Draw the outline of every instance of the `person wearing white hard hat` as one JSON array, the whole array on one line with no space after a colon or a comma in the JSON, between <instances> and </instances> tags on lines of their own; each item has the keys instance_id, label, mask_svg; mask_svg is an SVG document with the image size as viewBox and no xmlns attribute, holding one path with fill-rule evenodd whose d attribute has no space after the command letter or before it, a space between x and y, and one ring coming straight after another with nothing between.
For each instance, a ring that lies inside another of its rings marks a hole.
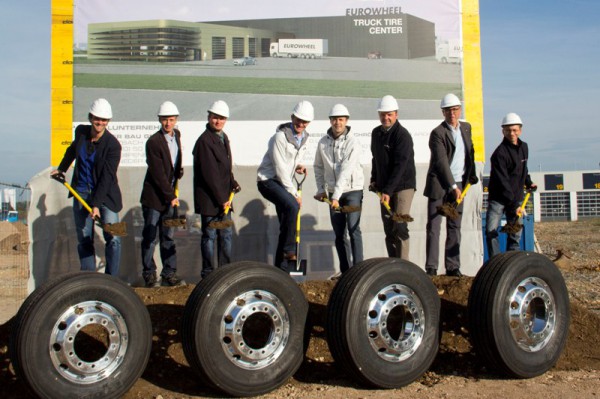
<instances>
[{"instance_id":1,"label":"person wearing white hard hat","mask_svg":"<svg viewBox=\"0 0 600 399\"><path fill-rule=\"evenodd\" d=\"M442 216L437 210L445 203L455 203L460 197L463 189L469 181L472 185L478 181L474 161L474 149L471 136L471 126L468 122L460 121L462 107L459 98L451 92L442 98L440 106L444 121L430 132L429 145L431 153L424 194L428 198L426 236L426 271L428 275L437 275L440 251L439 246ZM446 275L459 277L463 275L460 270L460 256L461 224L464 202L461 202L456 209L458 214L458 218L446 218L446 235L444 257Z\"/></svg>"},{"instance_id":2,"label":"person wearing white hard hat","mask_svg":"<svg viewBox=\"0 0 600 399\"><path fill-rule=\"evenodd\" d=\"M277 127L276 132L269 141L267 150L257 171L257 187L263 197L274 204L277 212L280 228L278 243L275 255L275 265L285 271L289 271L289 264L296 263L295 240L296 220L302 201L293 182L295 173L306 174L307 170L303 164L307 149L306 145L309 135L306 129L309 124L314 118L314 109L311 103L307 101L300 101L294 108L291 115L291 122L282 123Z\"/></svg>"},{"instance_id":3,"label":"person wearing white hard hat","mask_svg":"<svg viewBox=\"0 0 600 399\"><path fill-rule=\"evenodd\" d=\"M74 160L75 164L71 185L92 209L92 218L88 211L78 200L74 199L73 209L78 241L78 253L80 260L81 270L96 271L96 260L94 244L94 219L99 217L103 224L111 224L119 222L118 212L123 208L121 191L118 183L117 172L121 157L121 145L115 136L111 134L107 128L108 122L113 118L111 105L106 99L100 98L92 103L88 115L88 119L91 125L80 125L76 127L74 139L66 150L64 156L57 169L51 172L51 175L64 175ZM106 262L105 273L118 276L120 267L121 249L121 239L103 230Z\"/></svg>"},{"instance_id":4,"label":"person wearing white hard hat","mask_svg":"<svg viewBox=\"0 0 600 399\"><path fill-rule=\"evenodd\" d=\"M409 132L398 122L398 103L392 95L386 95L380 101L377 109L381 125L373 129L371 139L372 167L369 189L381 194L381 214L385 235L385 240L388 256L409 260L409 231L407 222L402 220L410 220L410 210L416 187L416 170L414 156L413 140ZM393 214L400 216L399 221L395 221L384 206L384 202L390 205Z\"/></svg>"},{"instance_id":5,"label":"person wearing white hard hat","mask_svg":"<svg viewBox=\"0 0 600 399\"><path fill-rule=\"evenodd\" d=\"M179 204L179 199L175 188L178 181L183 175L181 143L181 133L176 127L178 120L179 112L175 104L169 101L164 101L159 107L157 114L161 128L148 138L145 146L146 162L148 166L144 181L140 200L144 219L141 247L142 259L142 274L146 287L158 287L158 282L156 273L157 269L154 259L154 251L158 234L160 249L160 256L162 264L161 281L162 286L174 286L186 284L176 273L177 269L176 260L176 245L174 239L174 227L164 226L163 221L167 218L173 217Z\"/></svg>"},{"instance_id":6,"label":"person wearing white hard hat","mask_svg":"<svg viewBox=\"0 0 600 399\"><path fill-rule=\"evenodd\" d=\"M363 247L360 226L361 210L363 197L364 177L361 162L361 144L351 131L351 127L347 124L350 114L347 108L341 104L335 104L329 114L330 126L326 135L321 138L317 146L314 168L317 187L317 193L314 198L322 202L326 198L330 200L330 219L335 235L335 246L339 260L340 272L344 273L352 266L363 260ZM339 211L341 206L354 209L346 213Z\"/></svg>"},{"instance_id":7,"label":"person wearing white hard hat","mask_svg":"<svg viewBox=\"0 0 600 399\"><path fill-rule=\"evenodd\" d=\"M225 209L231 207L230 193L240 191L240 187L234 177L233 170L232 156L229 137L223 130L230 115L230 110L225 101L219 100L212 103L208 110L208 122L205 130L196 141L193 151L194 191L195 213L200 214L202 235L201 242L202 264L201 278L204 278L218 266L230 263L232 246L232 225L217 229L211 226L211 222L223 222L231 220L231 212L224 214ZM217 248L217 259L215 263L215 244Z\"/></svg>"},{"instance_id":8,"label":"person wearing white hard hat","mask_svg":"<svg viewBox=\"0 0 600 399\"><path fill-rule=\"evenodd\" d=\"M503 139L500 145L496 148L491 157L491 169L488 190L488 207L486 213L486 241L489 258L501 252L498 228L504 213L508 224L516 224L519 218L518 209L524 197L523 186L530 190L535 190L538 186L532 182L527 168L528 154L528 145L520 139L523 124L521 118L516 113L508 113L501 121ZM507 251L519 250L520 246L521 231L507 233Z\"/></svg>"}]
</instances>

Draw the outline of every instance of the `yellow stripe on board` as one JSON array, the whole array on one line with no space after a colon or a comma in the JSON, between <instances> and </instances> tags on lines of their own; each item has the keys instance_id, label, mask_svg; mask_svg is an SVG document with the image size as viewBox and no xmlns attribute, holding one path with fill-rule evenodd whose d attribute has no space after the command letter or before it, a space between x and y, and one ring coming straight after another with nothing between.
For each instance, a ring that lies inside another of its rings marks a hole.
<instances>
[{"instance_id":1,"label":"yellow stripe on board","mask_svg":"<svg viewBox=\"0 0 600 399\"><path fill-rule=\"evenodd\" d=\"M472 137L475 150L475 160L478 162L485 162L484 126L483 107L482 77L481 58L480 24L479 15L479 0L462 0L462 7L463 51L463 73L465 108L465 117L472 125Z\"/></svg>"},{"instance_id":2,"label":"yellow stripe on board","mask_svg":"<svg viewBox=\"0 0 600 399\"><path fill-rule=\"evenodd\" d=\"M73 91L73 0L51 0L51 80L50 84L51 90L51 137L50 142L51 148L50 163L53 167L58 165L72 139Z\"/></svg>"}]
</instances>

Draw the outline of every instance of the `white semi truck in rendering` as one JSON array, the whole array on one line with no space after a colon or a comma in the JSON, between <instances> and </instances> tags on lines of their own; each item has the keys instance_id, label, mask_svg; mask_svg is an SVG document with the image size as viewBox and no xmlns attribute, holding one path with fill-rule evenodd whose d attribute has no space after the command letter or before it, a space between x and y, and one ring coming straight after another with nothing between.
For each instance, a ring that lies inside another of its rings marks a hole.
<instances>
[{"instance_id":1,"label":"white semi truck in rendering","mask_svg":"<svg viewBox=\"0 0 600 399\"><path fill-rule=\"evenodd\" d=\"M436 58L438 62L443 63L460 63L461 59L462 51L462 47L460 39L450 39L450 40L438 42L436 48Z\"/></svg>"},{"instance_id":2,"label":"white semi truck in rendering","mask_svg":"<svg viewBox=\"0 0 600 399\"><path fill-rule=\"evenodd\" d=\"M328 39L279 39L279 41L270 44L270 57L303 58L320 58L328 55Z\"/></svg>"}]
</instances>

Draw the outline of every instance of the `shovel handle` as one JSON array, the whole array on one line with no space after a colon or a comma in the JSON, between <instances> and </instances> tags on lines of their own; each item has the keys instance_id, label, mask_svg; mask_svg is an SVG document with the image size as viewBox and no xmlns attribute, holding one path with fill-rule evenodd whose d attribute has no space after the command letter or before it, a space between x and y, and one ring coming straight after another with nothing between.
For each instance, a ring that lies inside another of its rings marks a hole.
<instances>
[{"instance_id":1,"label":"shovel handle","mask_svg":"<svg viewBox=\"0 0 600 399\"><path fill-rule=\"evenodd\" d=\"M234 196L234 192L232 191L231 190L228 200L229 204L231 204L231 202ZM229 205L225 207L224 211L224 215L227 215L231 207L231 205Z\"/></svg>"},{"instance_id":2,"label":"shovel handle","mask_svg":"<svg viewBox=\"0 0 600 399\"><path fill-rule=\"evenodd\" d=\"M74 190L70 184L65 181L62 181L62 183L68 190L84 207L90 214L94 214L92 209L82 197Z\"/></svg>"},{"instance_id":3,"label":"shovel handle","mask_svg":"<svg viewBox=\"0 0 600 399\"><path fill-rule=\"evenodd\" d=\"M521 217L523 213L528 201L531 194L531 191L528 191L521 205L517 211L517 215L520 217Z\"/></svg>"},{"instance_id":4,"label":"shovel handle","mask_svg":"<svg viewBox=\"0 0 600 399\"><path fill-rule=\"evenodd\" d=\"M382 203L385 208L390 215L392 215L392 211L390 206L388 202L387 201L383 201ZM381 200L382 196L382 193L380 192L375 193L377 194L380 200Z\"/></svg>"},{"instance_id":5,"label":"shovel handle","mask_svg":"<svg viewBox=\"0 0 600 399\"><path fill-rule=\"evenodd\" d=\"M467 193L471 186L471 183L467 183L464 189L464 191L463 189L460 196L456 201L457 205L459 205L464 199Z\"/></svg>"}]
</instances>

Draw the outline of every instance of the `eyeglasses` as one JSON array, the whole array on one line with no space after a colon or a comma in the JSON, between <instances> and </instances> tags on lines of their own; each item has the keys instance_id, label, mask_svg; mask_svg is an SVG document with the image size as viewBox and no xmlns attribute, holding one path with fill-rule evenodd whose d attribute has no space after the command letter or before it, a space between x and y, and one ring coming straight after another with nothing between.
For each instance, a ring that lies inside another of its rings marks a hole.
<instances>
[{"instance_id":1,"label":"eyeglasses","mask_svg":"<svg viewBox=\"0 0 600 399\"><path fill-rule=\"evenodd\" d=\"M445 108L444 107L443 112L449 112L456 113L460 112L461 108L459 107L453 107L451 108Z\"/></svg>"}]
</instances>

